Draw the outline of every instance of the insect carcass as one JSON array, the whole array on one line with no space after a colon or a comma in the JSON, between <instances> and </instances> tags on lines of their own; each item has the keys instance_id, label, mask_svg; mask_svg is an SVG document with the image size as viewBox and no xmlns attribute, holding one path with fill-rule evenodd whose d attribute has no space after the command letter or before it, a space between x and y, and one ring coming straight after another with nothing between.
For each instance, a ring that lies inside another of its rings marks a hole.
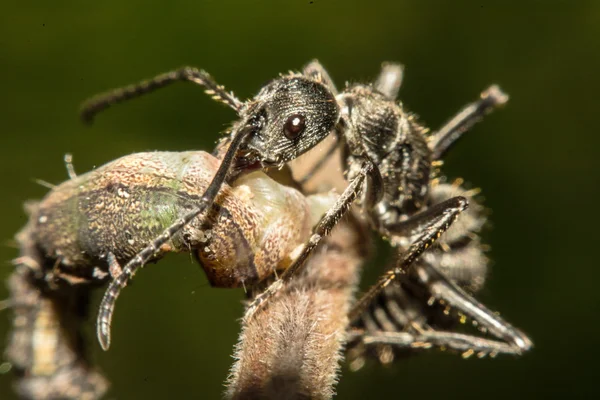
<instances>
[{"instance_id":1,"label":"insect carcass","mask_svg":"<svg viewBox=\"0 0 600 400\"><path fill-rule=\"evenodd\" d=\"M75 177L56 187L40 203L29 203L30 220L17 237L22 254L15 260L16 269L9 279L10 300L15 316L6 355L19 375L17 389L23 396L37 399L68 398L100 398L107 388L107 382L88 362L81 330L86 316L90 289L106 283L110 276L120 274L118 263L127 260L174 219L194 206L198 197L205 189L220 161L206 152L189 152L181 153L155 152L135 154L120 158L89 173ZM216 202L204 217L192 222L154 255L154 262L168 252L192 252L201 264L212 286L233 287L256 284L277 270L285 268L309 233L310 228L335 198L333 193L306 197L296 190L279 184L260 171L241 177L234 186L224 186Z\"/></svg>"}]
</instances>

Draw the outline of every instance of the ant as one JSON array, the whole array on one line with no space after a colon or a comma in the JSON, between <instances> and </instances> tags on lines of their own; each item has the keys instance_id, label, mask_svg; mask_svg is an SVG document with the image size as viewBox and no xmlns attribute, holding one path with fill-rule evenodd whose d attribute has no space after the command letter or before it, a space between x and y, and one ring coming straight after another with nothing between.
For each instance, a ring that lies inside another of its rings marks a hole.
<instances>
[{"instance_id":1,"label":"ant","mask_svg":"<svg viewBox=\"0 0 600 400\"><path fill-rule=\"evenodd\" d=\"M373 229L396 244L400 251L396 266L383 274L379 280L357 303L349 314L350 320L355 320L382 290L405 274L410 273L419 257L439 239L469 206L465 196L455 196L433 204L429 203L430 190L442 157L461 136L487 113L506 102L509 98L495 85L483 92L479 100L465 108L438 131L431 133L396 101L403 74L402 66L395 64L384 64L380 74L373 84L352 84L339 93L325 69L315 60L307 65L302 72L283 75L264 86L253 99L243 102L215 82L208 73L189 66L156 77L150 80L95 97L81 107L84 121L92 121L96 113L114 104L143 95L178 81L189 81L206 87L207 93L235 110L240 118L232 125L222 162L196 208L179 219L126 264L119 275L111 282L100 305L97 328L98 337L103 349L108 349L110 341L110 326L116 299L138 268L144 265L177 232L212 205L223 183L235 180L240 174L260 168L279 167L303 154L333 133L342 149L348 185L336 202L313 229L313 233L296 259L283 274L252 302L245 315L246 321L300 269L321 240L328 234L356 200ZM526 336L479 303L431 264L422 262L419 272L420 281L431 289L431 295L475 320L483 327L521 351L528 350L532 344Z\"/></svg>"}]
</instances>

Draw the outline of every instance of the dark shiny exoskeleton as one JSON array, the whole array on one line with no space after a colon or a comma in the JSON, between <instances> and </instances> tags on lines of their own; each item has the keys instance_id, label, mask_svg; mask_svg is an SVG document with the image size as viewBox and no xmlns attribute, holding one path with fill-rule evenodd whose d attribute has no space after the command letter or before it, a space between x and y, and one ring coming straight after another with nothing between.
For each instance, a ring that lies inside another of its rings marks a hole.
<instances>
[{"instance_id":1,"label":"dark shiny exoskeleton","mask_svg":"<svg viewBox=\"0 0 600 400\"><path fill-rule=\"evenodd\" d=\"M354 178L365 158L370 160L378 167L373 173L374 179L381 179L381 199L370 211L373 223L378 229L397 221L403 216L410 215L422 208L427 195L431 170L431 152L427 145L424 130L411 115L406 112L390 98L369 85L356 85L346 90L337 98L342 106L340 129L346 145L346 159L349 181Z\"/></svg>"}]
</instances>

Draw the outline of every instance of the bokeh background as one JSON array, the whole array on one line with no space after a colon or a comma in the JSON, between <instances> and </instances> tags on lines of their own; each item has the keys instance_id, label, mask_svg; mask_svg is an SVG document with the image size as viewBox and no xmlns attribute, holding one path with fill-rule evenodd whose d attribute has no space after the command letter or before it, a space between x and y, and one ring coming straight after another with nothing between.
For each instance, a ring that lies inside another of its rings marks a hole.
<instances>
[{"instance_id":1,"label":"bokeh background","mask_svg":"<svg viewBox=\"0 0 600 400\"><path fill-rule=\"evenodd\" d=\"M444 172L482 187L495 225L486 235L495 262L487 286L480 298L534 338L535 350L521 358L499 357L494 360L466 360L448 354L428 353L385 368L373 364L354 374L344 367L338 389L340 399L389 398L518 398L591 396L597 389L600 324L600 271L595 248L598 239L596 202L599 194L598 151L599 145L600 1L444 1L220 0L151 2L138 0L90 2L52 1L4 2L0 16L0 169L1 173L0 278L5 280L16 252L10 245L14 234L25 222L22 201L42 197L48 190L34 183L37 178L57 184L67 178L62 154L73 152L76 170L82 172L129 153L150 150L210 149L234 114L227 108L212 102L194 85L182 84L105 112L90 129L78 122L78 104L90 95L187 64L204 68L244 99L280 72L299 68L314 57L320 59L340 86L346 81L365 81L375 76L382 61L390 60L404 62L406 75L401 94L404 103L434 129L490 83L498 83L512 96L507 107L476 127L448 156ZM239 326L241 291L210 288L201 270L184 255L171 257L141 272L118 304L112 349L104 354L93 341L93 356L113 382L109 399L220 398ZM0 376L0 399L13 399L9 375ZM365 267L364 284L372 283L381 268L374 263ZM10 312L0 314L0 339L7 333ZM1 286L0 298L6 297L8 291Z\"/></svg>"}]
</instances>

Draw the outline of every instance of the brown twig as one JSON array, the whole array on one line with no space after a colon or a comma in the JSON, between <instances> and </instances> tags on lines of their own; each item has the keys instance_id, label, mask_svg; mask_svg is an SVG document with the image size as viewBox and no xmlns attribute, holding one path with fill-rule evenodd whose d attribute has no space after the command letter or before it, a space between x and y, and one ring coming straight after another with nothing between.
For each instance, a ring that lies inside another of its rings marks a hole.
<instances>
[{"instance_id":1,"label":"brown twig","mask_svg":"<svg viewBox=\"0 0 600 400\"><path fill-rule=\"evenodd\" d=\"M247 326L243 326L234 354L235 360L227 384L227 397L234 399L328 399L334 395L334 386L338 380L339 364L342 359L348 323L347 315L357 287L360 267L368 249L368 241L364 236L364 227L353 218L346 218L334 230L323 246L311 257L302 272L288 283L284 289L253 317ZM316 174L304 187L314 190L343 185L343 179L338 169L325 165L326 173ZM323 143L298 165L309 166L328 146ZM339 163L338 153L331 158ZM300 173L296 168L295 175Z\"/></svg>"}]
</instances>

